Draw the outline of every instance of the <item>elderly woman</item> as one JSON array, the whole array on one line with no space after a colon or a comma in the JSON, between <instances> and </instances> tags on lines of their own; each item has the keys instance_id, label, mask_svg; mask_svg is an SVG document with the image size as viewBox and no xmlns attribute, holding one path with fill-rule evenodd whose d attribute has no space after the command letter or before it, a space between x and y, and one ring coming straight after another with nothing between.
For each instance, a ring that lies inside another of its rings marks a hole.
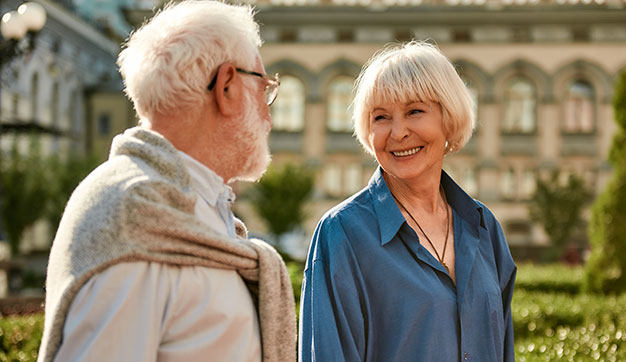
<instances>
[{"instance_id":1,"label":"elderly woman","mask_svg":"<svg viewBox=\"0 0 626 362\"><path fill-rule=\"evenodd\" d=\"M358 77L353 112L356 135L366 151L374 156L379 164L367 187L328 212L317 227L308 256L302 293L300 319L300 361L448 362L465 361L495 362L514 361L513 330L510 305L516 269L499 223L488 208L465 193L442 168L444 155L461 149L471 136L474 122L472 99L451 63L432 44L411 42L404 45L386 49L374 56Z\"/></svg>"}]
</instances>

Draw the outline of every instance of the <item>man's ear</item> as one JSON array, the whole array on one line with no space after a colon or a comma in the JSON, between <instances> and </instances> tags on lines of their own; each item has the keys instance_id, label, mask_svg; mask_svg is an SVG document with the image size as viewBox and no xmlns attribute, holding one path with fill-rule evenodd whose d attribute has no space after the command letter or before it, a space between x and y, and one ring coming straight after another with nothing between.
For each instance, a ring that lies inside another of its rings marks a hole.
<instances>
[{"instance_id":1,"label":"man's ear","mask_svg":"<svg viewBox=\"0 0 626 362\"><path fill-rule=\"evenodd\" d=\"M242 83L236 81L236 69L232 63L227 62L222 64L217 71L217 77L216 84L214 89L215 93L216 101L219 111L225 116L230 116L239 111L237 106L240 101L242 91L241 87Z\"/></svg>"}]
</instances>

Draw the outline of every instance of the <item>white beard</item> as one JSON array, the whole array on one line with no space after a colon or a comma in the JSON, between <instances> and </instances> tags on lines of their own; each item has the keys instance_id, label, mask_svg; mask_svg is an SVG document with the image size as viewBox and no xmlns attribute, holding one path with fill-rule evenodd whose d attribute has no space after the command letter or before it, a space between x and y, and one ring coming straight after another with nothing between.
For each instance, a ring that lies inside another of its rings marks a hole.
<instances>
[{"instance_id":1,"label":"white beard","mask_svg":"<svg viewBox=\"0 0 626 362\"><path fill-rule=\"evenodd\" d=\"M245 111L242 117L241 124L241 131L235 135L234 140L239 146L239 153L238 157L241 157L242 164L235 177L228 182L236 180L254 182L260 179L266 170L271 160L268 142L268 138L270 130L270 124L259 116L256 103L250 93L245 93Z\"/></svg>"}]
</instances>

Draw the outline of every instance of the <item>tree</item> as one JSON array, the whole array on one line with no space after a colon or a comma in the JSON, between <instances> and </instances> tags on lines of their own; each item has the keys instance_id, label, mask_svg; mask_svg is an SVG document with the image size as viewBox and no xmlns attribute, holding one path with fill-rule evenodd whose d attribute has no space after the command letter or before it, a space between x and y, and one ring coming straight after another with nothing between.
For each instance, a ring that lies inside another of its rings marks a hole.
<instances>
[{"instance_id":1,"label":"tree","mask_svg":"<svg viewBox=\"0 0 626 362\"><path fill-rule=\"evenodd\" d=\"M84 157L71 153L64 159L57 154L49 156L43 156L38 135L17 136L9 152L2 155L1 172L0 182L2 182L2 217L11 250L11 255L15 256L19 253L20 243L24 231L38 221L44 219L49 222L52 230L56 231L65 206L71 194L80 181L98 164L95 156ZM18 140L24 137L29 137L29 146L27 152L20 152Z\"/></svg>"},{"instance_id":2,"label":"tree","mask_svg":"<svg viewBox=\"0 0 626 362\"><path fill-rule=\"evenodd\" d=\"M66 205L73 191L82 180L97 166L99 162L96 156L92 155L86 157L77 155L76 153L71 153L64 159L57 154L48 158L46 162L48 172L49 186L48 185L49 196L44 215L49 222L52 230L56 231Z\"/></svg>"},{"instance_id":3,"label":"tree","mask_svg":"<svg viewBox=\"0 0 626 362\"><path fill-rule=\"evenodd\" d=\"M529 204L529 213L532 220L542 225L552 244L552 256L557 256L562 253L575 228L581 224L581 213L585 204L589 199L591 195L584 185L584 181L579 177L573 174L569 176L565 184L559 183L560 175L559 171L555 171L547 181L540 178L537 181L536 190Z\"/></svg>"},{"instance_id":4,"label":"tree","mask_svg":"<svg viewBox=\"0 0 626 362\"><path fill-rule=\"evenodd\" d=\"M16 256L19 252L20 240L25 229L33 224L43 216L49 198L48 183L46 176L46 166L42 156L40 142L35 138L31 136L28 153L24 154L18 150L19 137L15 139L8 154L3 154L0 173L0 182L2 182L2 211L3 224L5 228L11 251L11 255Z\"/></svg>"},{"instance_id":5,"label":"tree","mask_svg":"<svg viewBox=\"0 0 626 362\"><path fill-rule=\"evenodd\" d=\"M299 227L305 219L304 205L310 197L313 189L313 175L308 171L302 167L297 167L291 164L287 164L282 168L278 169L274 168L270 168L255 187L252 194L252 200L253 206L258 215L264 220L270 233L277 237L285 233L293 230Z\"/></svg>"},{"instance_id":6,"label":"tree","mask_svg":"<svg viewBox=\"0 0 626 362\"><path fill-rule=\"evenodd\" d=\"M614 112L617 129L611 147L609 159L613 166L613 174L605 189L598 197L592 208L592 216L588 231L591 243L591 255L585 269L583 281L583 289L590 292L615 293L626 291L626 201L626 149L626 71L623 71L618 78L615 89L613 101Z\"/></svg>"}]
</instances>

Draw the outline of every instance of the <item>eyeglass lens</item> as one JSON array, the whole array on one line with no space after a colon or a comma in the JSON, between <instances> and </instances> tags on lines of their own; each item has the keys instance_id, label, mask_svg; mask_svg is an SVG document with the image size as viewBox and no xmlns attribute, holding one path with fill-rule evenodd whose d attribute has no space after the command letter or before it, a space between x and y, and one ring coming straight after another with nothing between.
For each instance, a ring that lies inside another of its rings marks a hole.
<instances>
[{"instance_id":1,"label":"eyeglass lens","mask_svg":"<svg viewBox=\"0 0 626 362\"><path fill-rule=\"evenodd\" d=\"M270 84L267 86L265 90L266 102L268 106L272 104L275 100L277 96L279 89L279 87L280 83L278 74L276 74L273 79L270 80Z\"/></svg>"}]
</instances>

